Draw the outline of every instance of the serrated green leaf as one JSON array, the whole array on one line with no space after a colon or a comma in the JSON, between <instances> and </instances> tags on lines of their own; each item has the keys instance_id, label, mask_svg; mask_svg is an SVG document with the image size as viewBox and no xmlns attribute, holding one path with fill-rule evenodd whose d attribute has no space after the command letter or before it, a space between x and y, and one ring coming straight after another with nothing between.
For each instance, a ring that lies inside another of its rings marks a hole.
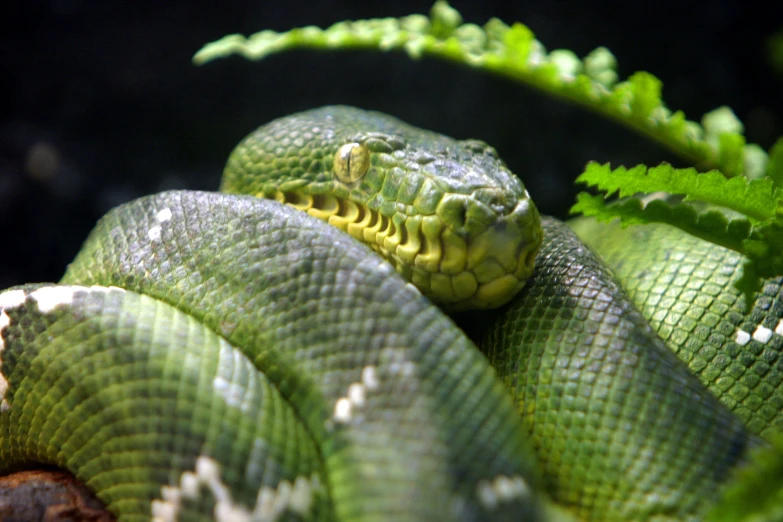
<instances>
[{"instance_id":1,"label":"serrated green leaf","mask_svg":"<svg viewBox=\"0 0 783 522\"><path fill-rule=\"evenodd\" d=\"M431 9L430 16L412 15L398 19L388 18L338 23L326 29L312 27L281 33L263 31L247 38L235 34L206 45L194 57L194 63L201 64L232 54L240 54L250 59L261 59L270 54L296 48L405 50L413 59L426 55L454 61L485 71L506 76L555 96L583 106L647 136L704 169L717 168L730 177L742 174L747 166L764 165L763 151L757 147L750 154L742 136L742 125L728 108L720 108L704 116L704 128L696 122L686 120L681 112L669 110L661 100L662 85L659 79L646 72L634 73L627 81L617 83L616 61L608 50L600 47L581 62L570 51L556 50L549 53L528 28L519 22L510 26L494 18L483 27L463 23L460 13L444 1L440 0Z\"/></svg>"},{"instance_id":2,"label":"serrated green leaf","mask_svg":"<svg viewBox=\"0 0 783 522\"><path fill-rule=\"evenodd\" d=\"M604 47L599 47L587 55L584 61L584 67L586 75L591 79L606 87L610 87L616 83L617 79L617 74L616 70L617 64L615 57L609 50Z\"/></svg>"},{"instance_id":3,"label":"serrated green leaf","mask_svg":"<svg viewBox=\"0 0 783 522\"><path fill-rule=\"evenodd\" d=\"M437 1L430 10L430 17L432 26L431 34L437 38L444 39L452 35L454 31L462 22L462 17L458 10L452 8L446 1Z\"/></svg>"},{"instance_id":4,"label":"serrated green leaf","mask_svg":"<svg viewBox=\"0 0 783 522\"><path fill-rule=\"evenodd\" d=\"M632 94L631 101L631 111L637 118L646 119L652 113L655 108L662 106L661 96L662 82L654 76L645 72L636 72L629 79Z\"/></svg>"},{"instance_id":5,"label":"serrated green leaf","mask_svg":"<svg viewBox=\"0 0 783 522\"><path fill-rule=\"evenodd\" d=\"M619 218L623 226L650 223L665 223L676 227L696 236L739 252L743 251L743 242L750 237L752 228L750 221L743 219L728 219L725 214L715 210L701 211L688 204L673 205L662 199L655 199L648 202L639 197L631 197L607 205L603 195L593 195L583 192L577 195L577 203L569 210L573 214L580 213L586 216L594 217L600 221L607 221Z\"/></svg>"},{"instance_id":6,"label":"serrated green leaf","mask_svg":"<svg viewBox=\"0 0 783 522\"><path fill-rule=\"evenodd\" d=\"M725 168L731 172L745 172L745 149L746 141L743 135L725 132L719 136L718 141L719 145L717 149L718 153L718 162Z\"/></svg>"},{"instance_id":7,"label":"serrated green leaf","mask_svg":"<svg viewBox=\"0 0 783 522\"><path fill-rule=\"evenodd\" d=\"M641 165L628 169L622 167L612 170L608 163L601 165L591 161L576 181L603 191L608 195L617 194L621 197L625 197L640 193L666 192L670 194L685 195L688 200L697 200L736 211L758 222L772 218L778 205L778 194L769 178L749 180L743 176L727 179L718 171L699 173L694 168L678 169L666 164L651 168Z\"/></svg>"},{"instance_id":8,"label":"serrated green leaf","mask_svg":"<svg viewBox=\"0 0 783 522\"><path fill-rule=\"evenodd\" d=\"M529 58L534 40L533 33L525 26L516 22L504 32L502 41L505 47L504 52L507 63L526 64Z\"/></svg>"},{"instance_id":9,"label":"serrated green leaf","mask_svg":"<svg viewBox=\"0 0 783 522\"><path fill-rule=\"evenodd\" d=\"M744 171L746 176L751 179L756 179L764 176L766 171L769 160L767 153L759 146L755 144L749 144L744 147Z\"/></svg>"}]
</instances>

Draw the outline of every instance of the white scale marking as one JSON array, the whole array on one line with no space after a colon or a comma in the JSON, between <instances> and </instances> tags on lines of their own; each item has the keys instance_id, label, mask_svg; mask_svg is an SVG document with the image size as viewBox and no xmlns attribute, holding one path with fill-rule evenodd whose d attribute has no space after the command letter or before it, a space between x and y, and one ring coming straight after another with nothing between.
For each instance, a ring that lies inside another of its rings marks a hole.
<instances>
[{"instance_id":1,"label":"white scale marking","mask_svg":"<svg viewBox=\"0 0 783 522\"><path fill-rule=\"evenodd\" d=\"M9 410L11 406L9 402L5 398L5 394L9 386L9 384L7 380L1 372L0 374L0 412L4 412Z\"/></svg>"},{"instance_id":2,"label":"white scale marking","mask_svg":"<svg viewBox=\"0 0 783 522\"><path fill-rule=\"evenodd\" d=\"M217 522L275 522L287 509L305 518L310 514L314 492L321 489L317 475L313 475L310 479L300 476L295 479L293 485L287 480L282 480L275 488L263 486L259 489L255 507L252 512L245 507L233 502L227 485L221 481L219 464L213 458L201 456L197 458L195 472L187 471L181 474L179 487L164 485L161 489L161 500L153 500L151 507L153 522L173 522L177 520L183 498L198 500L200 486L204 485L210 490L216 502L213 514Z\"/></svg>"},{"instance_id":3,"label":"white scale marking","mask_svg":"<svg viewBox=\"0 0 783 522\"><path fill-rule=\"evenodd\" d=\"M346 396L338 399L335 404L333 418L337 423L346 423L350 421L354 410L362 408L365 404L366 400L366 392L375 390L379 387L379 383L375 367L373 366L366 366L362 369L361 378L361 382L356 382L349 385Z\"/></svg>"},{"instance_id":4,"label":"white scale marking","mask_svg":"<svg viewBox=\"0 0 783 522\"><path fill-rule=\"evenodd\" d=\"M503 502L508 502L528 496L530 492L527 482L519 475L508 477L504 475L498 475L493 481L482 480L477 485L477 495L481 503L488 509L493 509Z\"/></svg>"},{"instance_id":5,"label":"white scale marking","mask_svg":"<svg viewBox=\"0 0 783 522\"><path fill-rule=\"evenodd\" d=\"M0 294L0 309L6 309L15 308L22 305L26 299L26 294L24 290L11 290L1 293Z\"/></svg>"},{"instance_id":6,"label":"white scale marking","mask_svg":"<svg viewBox=\"0 0 783 522\"><path fill-rule=\"evenodd\" d=\"M375 367L373 366L365 366L362 371L362 383L366 389L371 390L375 390L379 387L379 383Z\"/></svg>"},{"instance_id":7,"label":"white scale marking","mask_svg":"<svg viewBox=\"0 0 783 522\"><path fill-rule=\"evenodd\" d=\"M783 319L780 319L774 331L779 335L783 336Z\"/></svg>"},{"instance_id":8,"label":"white scale marking","mask_svg":"<svg viewBox=\"0 0 783 522\"><path fill-rule=\"evenodd\" d=\"M735 341L738 345L743 346L747 345L752 339L763 344L767 343L772 339L775 334L783 337L783 319L780 319L774 330L771 329L759 324L752 334L743 330L738 329L735 335Z\"/></svg>"},{"instance_id":9,"label":"white scale marking","mask_svg":"<svg viewBox=\"0 0 783 522\"><path fill-rule=\"evenodd\" d=\"M188 498L193 499L197 498L200 481L196 474L192 472L184 472L181 477L180 482L183 495Z\"/></svg>"},{"instance_id":10,"label":"white scale marking","mask_svg":"<svg viewBox=\"0 0 783 522\"><path fill-rule=\"evenodd\" d=\"M311 507L313 502L314 491L319 490L320 486L317 475L313 475L310 480L302 476L298 476L295 480L289 504L292 511L305 517L310 514ZM256 511L259 510L260 503L257 502Z\"/></svg>"},{"instance_id":11,"label":"white scale marking","mask_svg":"<svg viewBox=\"0 0 783 522\"><path fill-rule=\"evenodd\" d=\"M158 222L163 223L169 221L172 217L172 213L170 209L171 208L164 208L156 214L156 218Z\"/></svg>"},{"instance_id":12,"label":"white scale marking","mask_svg":"<svg viewBox=\"0 0 783 522\"><path fill-rule=\"evenodd\" d=\"M10 318L7 314L3 308L0 308L0 353L5 349L4 341L2 336L2 332L6 327L10 325ZM0 354L0 368L2 365L2 357Z\"/></svg>"},{"instance_id":13,"label":"white scale marking","mask_svg":"<svg viewBox=\"0 0 783 522\"><path fill-rule=\"evenodd\" d=\"M94 286L88 288L75 285L57 285L41 287L27 294L24 290L12 290L0 293L0 355L6 346L2 335L3 330L10 325L10 316L4 311L24 305L28 297L35 301L39 312L43 314L49 313L61 306L66 306L71 304L76 293L89 291L106 293L118 291L125 293L124 289L112 286L108 287ZM2 357L0 356L0 412L9 410L11 406L5 398L9 385L7 378L2 373Z\"/></svg>"},{"instance_id":14,"label":"white scale marking","mask_svg":"<svg viewBox=\"0 0 783 522\"><path fill-rule=\"evenodd\" d=\"M156 213L155 219L159 224L151 227L148 231L147 235L151 241L155 241L160 240L162 233L162 227L159 225L171 220L172 216L172 211L168 207L161 210Z\"/></svg>"},{"instance_id":15,"label":"white scale marking","mask_svg":"<svg viewBox=\"0 0 783 522\"><path fill-rule=\"evenodd\" d=\"M358 407L362 407L365 402L365 390L363 384L359 383L354 383L349 386L347 396L350 403Z\"/></svg>"},{"instance_id":16,"label":"white scale marking","mask_svg":"<svg viewBox=\"0 0 783 522\"><path fill-rule=\"evenodd\" d=\"M76 294L90 292L108 294L114 292L118 292L125 293L124 289L113 286L106 287L102 286L93 286L87 287L75 285L55 285L57 286L44 287L37 289L28 295L37 302L39 313L50 313L58 307L71 305Z\"/></svg>"},{"instance_id":17,"label":"white scale marking","mask_svg":"<svg viewBox=\"0 0 783 522\"><path fill-rule=\"evenodd\" d=\"M736 334L735 341L735 342L741 346L745 345L750 341L751 337L749 333L742 330L738 330Z\"/></svg>"},{"instance_id":18,"label":"white scale marking","mask_svg":"<svg viewBox=\"0 0 783 522\"><path fill-rule=\"evenodd\" d=\"M38 308L41 313L49 313L59 306L66 306L72 303L74 296L77 292L87 290L83 287L73 286L53 286L40 288L32 292L29 296L37 302Z\"/></svg>"},{"instance_id":19,"label":"white scale marking","mask_svg":"<svg viewBox=\"0 0 783 522\"><path fill-rule=\"evenodd\" d=\"M148 232L148 236L151 241L155 241L160 239L162 231L162 228L158 225L151 227Z\"/></svg>"},{"instance_id":20,"label":"white scale marking","mask_svg":"<svg viewBox=\"0 0 783 522\"><path fill-rule=\"evenodd\" d=\"M758 341L765 344L772 338L773 331L767 328L762 325L758 325L756 329L753 334L753 338Z\"/></svg>"},{"instance_id":21,"label":"white scale marking","mask_svg":"<svg viewBox=\"0 0 783 522\"><path fill-rule=\"evenodd\" d=\"M336 422L345 423L351 420L351 408L352 410L350 399L346 398L341 398L336 401L334 411L333 417Z\"/></svg>"},{"instance_id":22,"label":"white scale marking","mask_svg":"<svg viewBox=\"0 0 783 522\"><path fill-rule=\"evenodd\" d=\"M213 380L213 387L223 398L228 405L239 409L244 412L247 412L249 407L249 403L245 402L244 398L245 389L238 383L234 382L230 382L221 376L216 376Z\"/></svg>"}]
</instances>

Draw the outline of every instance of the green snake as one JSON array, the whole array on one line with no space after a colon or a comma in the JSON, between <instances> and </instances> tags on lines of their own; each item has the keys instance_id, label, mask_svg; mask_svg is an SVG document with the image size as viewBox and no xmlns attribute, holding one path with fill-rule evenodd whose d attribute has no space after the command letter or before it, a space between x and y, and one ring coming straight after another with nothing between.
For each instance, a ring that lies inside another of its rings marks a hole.
<instances>
[{"instance_id":1,"label":"green snake","mask_svg":"<svg viewBox=\"0 0 783 522\"><path fill-rule=\"evenodd\" d=\"M409 126L389 116L347 107L326 107L274 120L247 137L229 158L220 193L174 190L122 204L101 219L59 284L26 285L0 292L0 473L46 465L68 470L89 487L120 520L175 521L380 520L702 520L723 487L781 421L783 318L780 279L769 280L749 312L731 283L741 260L724 250L660 227L621 230L580 221L571 225L605 260L599 259L565 224L538 214L525 189L489 146L477 140L460 141ZM433 301L469 329L480 350Z\"/></svg>"}]
</instances>

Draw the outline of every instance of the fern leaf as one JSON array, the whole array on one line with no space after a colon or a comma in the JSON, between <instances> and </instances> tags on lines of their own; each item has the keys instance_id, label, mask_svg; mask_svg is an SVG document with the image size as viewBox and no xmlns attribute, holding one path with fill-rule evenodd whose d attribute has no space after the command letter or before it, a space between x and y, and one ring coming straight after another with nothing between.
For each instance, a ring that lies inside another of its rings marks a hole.
<instances>
[{"instance_id":1,"label":"fern leaf","mask_svg":"<svg viewBox=\"0 0 783 522\"><path fill-rule=\"evenodd\" d=\"M284 32L262 31L247 38L235 34L205 45L194 57L194 63L201 64L233 54L239 54L253 60L294 48L403 50L415 59L425 55L453 61L488 72L502 75L580 105L621 123L657 141L702 169L717 168L730 177L743 173L755 178L766 169L766 156L761 148L746 145L741 124L728 108L721 108L705 116L702 124L686 120L682 112L671 112L661 100L662 85L659 79L646 72L635 73L625 82L617 83L616 62L610 52L603 48L596 49L582 61L569 51L558 50L549 53L526 26L516 22L510 26L497 19L492 19L483 26L462 22L462 16L445 1L439 0L432 7L429 17L418 15L337 23L326 29L305 27Z\"/></svg>"},{"instance_id":2,"label":"fern leaf","mask_svg":"<svg viewBox=\"0 0 783 522\"><path fill-rule=\"evenodd\" d=\"M651 168L641 165L628 169L622 167L612 170L609 165L591 162L576 180L605 192L607 196L617 193L621 197L631 196L638 193L664 192L685 195L687 200L697 200L733 210L747 216L756 222L767 220L773 217L778 203L777 191L769 178L749 180L743 176L728 179L717 171L698 173L694 168L678 169L666 164Z\"/></svg>"},{"instance_id":3,"label":"fern leaf","mask_svg":"<svg viewBox=\"0 0 783 522\"><path fill-rule=\"evenodd\" d=\"M571 212L594 217L601 221L608 221L619 218L623 226L650 223L663 223L674 226L696 236L738 252L743 252L744 242L751 237L752 224L746 219L728 219L724 213L714 210L700 211L690 204L673 205L661 198L646 202L642 198L634 196L608 205L603 195L593 195L582 192L577 197L577 203L572 207Z\"/></svg>"},{"instance_id":4,"label":"fern leaf","mask_svg":"<svg viewBox=\"0 0 783 522\"><path fill-rule=\"evenodd\" d=\"M742 275L735 283L750 305L753 293L759 290L763 279L783 275L783 203L770 178L752 180L742 177L727 179L718 172L697 173L694 169L676 169L668 165L651 168L642 165L629 169L622 167L612 170L608 164L589 163L577 180L604 192L598 195L580 194L570 212L593 216L602 221L619 218L623 225L650 223L667 223L698 237L733 250L745 256ZM688 203L673 204L657 198L649 202L638 193L648 194L657 192L685 195L685 201L699 201L709 204L709 210L702 210ZM729 220L725 211L732 211L746 216ZM607 205L606 198L616 194L623 199Z\"/></svg>"}]
</instances>

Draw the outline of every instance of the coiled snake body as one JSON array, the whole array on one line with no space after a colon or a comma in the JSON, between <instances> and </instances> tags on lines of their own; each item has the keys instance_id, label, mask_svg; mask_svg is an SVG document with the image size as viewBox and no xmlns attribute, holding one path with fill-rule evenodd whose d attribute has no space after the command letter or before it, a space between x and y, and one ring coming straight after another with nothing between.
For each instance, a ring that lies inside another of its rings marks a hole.
<instances>
[{"instance_id":1,"label":"coiled snake body","mask_svg":"<svg viewBox=\"0 0 783 522\"><path fill-rule=\"evenodd\" d=\"M601 261L563 224L538 215L525 190L486 144L460 141L413 128L386 116L345 107L327 107L274 121L247 138L229 159L222 190L249 195L182 191L161 193L125 204L101 219L59 285L29 285L0 292L0 471L9 472L43 463L69 470L92 490L120 520L260 520L700 520L732 472L781 420L781 282L771 279L749 313L730 284L739 261L715 246L691 255L688 240L661 228L641 232L573 225L592 243L619 251L641 243L652 252L616 261L619 277L637 283L631 293L647 303L634 304ZM506 305L497 310L459 314L477 333L484 355L425 294L450 312ZM619 238L640 233L661 237Z\"/></svg>"}]
</instances>

